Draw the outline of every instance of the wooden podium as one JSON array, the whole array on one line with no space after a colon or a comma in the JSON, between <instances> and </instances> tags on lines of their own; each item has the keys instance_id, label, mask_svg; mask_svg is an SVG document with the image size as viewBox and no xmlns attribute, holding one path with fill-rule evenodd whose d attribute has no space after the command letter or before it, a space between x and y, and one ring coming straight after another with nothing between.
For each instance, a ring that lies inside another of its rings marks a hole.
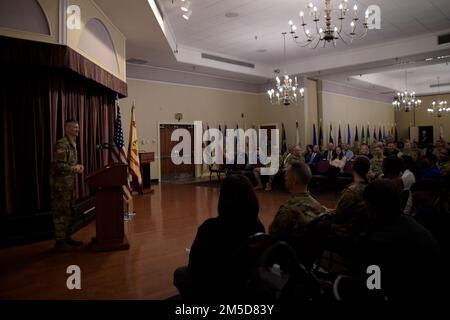
<instances>
[{"instance_id":1,"label":"wooden podium","mask_svg":"<svg viewBox=\"0 0 450 320\"><path fill-rule=\"evenodd\" d=\"M123 194L123 190L122 186L127 184L127 165L122 163L115 163L104 167L86 177L86 181L89 187L95 191L96 223L96 237L93 238L89 248L90 251L101 251L124 250L129 249L129 244L124 233L124 217Z\"/></svg>"},{"instance_id":2,"label":"wooden podium","mask_svg":"<svg viewBox=\"0 0 450 320\"><path fill-rule=\"evenodd\" d=\"M139 152L140 167L142 180L143 184L142 186L142 190L138 190L141 194L146 193L153 193L154 191L151 187L151 172L150 170L151 162L153 162L155 158L154 156L154 152L141 152L140 154Z\"/></svg>"}]
</instances>

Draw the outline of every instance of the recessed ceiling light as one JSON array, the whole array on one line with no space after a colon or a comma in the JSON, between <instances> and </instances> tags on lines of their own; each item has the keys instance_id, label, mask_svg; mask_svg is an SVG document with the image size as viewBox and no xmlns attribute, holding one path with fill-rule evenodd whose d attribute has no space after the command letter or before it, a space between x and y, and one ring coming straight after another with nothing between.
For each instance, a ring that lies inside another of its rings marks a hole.
<instances>
[{"instance_id":1,"label":"recessed ceiling light","mask_svg":"<svg viewBox=\"0 0 450 320\"><path fill-rule=\"evenodd\" d=\"M187 20L189 20L189 19L192 14L192 10L190 10L185 13L183 13L182 17Z\"/></svg>"},{"instance_id":2,"label":"recessed ceiling light","mask_svg":"<svg viewBox=\"0 0 450 320\"><path fill-rule=\"evenodd\" d=\"M240 15L236 12L227 12L225 15L225 17L230 18L235 18L239 16Z\"/></svg>"},{"instance_id":3,"label":"recessed ceiling light","mask_svg":"<svg viewBox=\"0 0 450 320\"><path fill-rule=\"evenodd\" d=\"M181 5L180 9L183 11L188 12L191 4L190 1L186 1Z\"/></svg>"}]
</instances>

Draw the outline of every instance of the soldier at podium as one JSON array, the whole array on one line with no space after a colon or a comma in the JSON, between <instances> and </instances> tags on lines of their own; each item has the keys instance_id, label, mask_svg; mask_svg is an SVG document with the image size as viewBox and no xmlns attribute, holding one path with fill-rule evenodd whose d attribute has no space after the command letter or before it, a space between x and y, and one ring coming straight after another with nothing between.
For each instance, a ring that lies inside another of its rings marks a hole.
<instances>
[{"instance_id":1,"label":"soldier at podium","mask_svg":"<svg viewBox=\"0 0 450 320\"><path fill-rule=\"evenodd\" d=\"M75 175L83 173L84 168L81 164L77 164L77 157L76 138L79 134L79 124L74 120L67 120L65 123L65 136L56 142L53 151L53 159L50 172L51 204L55 234L55 250L61 252L70 251L75 246L82 246L84 243L72 239L70 233L70 226L72 215L72 209L74 201Z\"/></svg>"}]
</instances>

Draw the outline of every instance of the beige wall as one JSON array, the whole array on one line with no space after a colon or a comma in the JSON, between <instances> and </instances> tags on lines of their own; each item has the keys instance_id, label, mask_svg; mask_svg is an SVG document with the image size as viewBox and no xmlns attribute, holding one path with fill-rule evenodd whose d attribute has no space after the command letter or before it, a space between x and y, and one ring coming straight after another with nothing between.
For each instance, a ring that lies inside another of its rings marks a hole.
<instances>
[{"instance_id":1,"label":"beige wall","mask_svg":"<svg viewBox=\"0 0 450 320\"><path fill-rule=\"evenodd\" d=\"M132 101L135 100L139 145L140 150L155 152L156 157L158 150L158 123L178 123L174 117L175 113L183 113L183 118L180 123L192 123L196 120L203 120L212 128L217 128L219 124L224 128L225 123L230 128L235 128L236 124L241 128L249 128L252 124L259 125L262 107L258 104L259 96L255 94L237 92L157 82L153 81L128 79L128 98L120 100L125 140L128 145L130 116ZM151 168L152 179L159 178L159 163L157 159ZM240 118L243 112L245 118Z\"/></svg>"},{"instance_id":2,"label":"beige wall","mask_svg":"<svg viewBox=\"0 0 450 320\"><path fill-rule=\"evenodd\" d=\"M24 31L20 30L16 30L5 28L0 27L0 35L16 38L43 42L54 43L58 43L59 39L59 0L37 0L47 20L50 32L50 35L47 35Z\"/></svg>"},{"instance_id":3,"label":"beige wall","mask_svg":"<svg viewBox=\"0 0 450 320\"><path fill-rule=\"evenodd\" d=\"M347 133L347 123L351 124L352 136L355 124L361 129L362 124L390 125L394 124L394 112L389 104L323 92L320 96L324 103L323 114L318 115L318 104L317 85L316 81L308 80L307 86L309 95L296 106L287 106L271 105L266 94L255 94L175 84L144 80L128 79L128 83L129 97L124 99L120 100L125 140L128 145L130 114L132 102L135 99L139 146L141 151L153 151L158 158L158 128L160 123L178 123L173 116L177 113L183 113L183 119L179 122L192 124L196 120L201 120L207 123L211 127L217 128L220 123L223 129L225 124L230 128L235 128L236 124L241 128L250 128L253 124L257 126L263 124L276 124L280 130L283 122L285 126L288 144L294 144L296 137L295 121L299 121L301 142L303 146L312 142L312 123L318 123L318 116L322 117L327 125L332 121L337 139L337 127L340 120L344 140ZM151 167L152 179L159 179L159 159ZM325 139L328 133L328 127L323 129ZM304 106L305 100L307 105L306 112ZM240 117L243 112L244 118ZM307 131L305 136L305 125Z\"/></svg>"},{"instance_id":4,"label":"beige wall","mask_svg":"<svg viewBox=\"0 0 450 320\"><path fill-rule=\"evenodd\" d=\"M72 48L87 58L100 66L120 79L126 82L126 74L125 39L124 35L113 25L106 15L90 0L71 0L67 5L79 5L81 12L81 28L79 29L67 30L67 44ZM89 20L96 18L103 23L110 35L115 51L118 64L118 73L107 66L99 60L78 48L80 38L85 26L89 21Z\"/></svg>"},{"instance_id":5,"label":"beige wall","mask_svg":"<svg viewBox=\"0 0 450 320\"><path fill-rule=\"evenodd\" d=\"M442 126L444 131L444 138L448 141L450 137L450 115L439 118L433 117L428 114L427 109L429 105L433 102L431 101L441 99L446 100L450 103L450 94L445 95L429 96L419 97L422 101L422 105L414 112L395 112L395 117L398 129L399 137L404 139L409 137L409 127L414 125L414 117L415 119L415 126L434 126L434 131L433 135L435 140L439 137L440 133L440 126Z\"/></svg>"},{"instance_id":6,"label":"beige wall","mask_svg":"<svg viewBox=\"0 0 450 320\"><path fill-rule=\"evenodd\" d=\"M369 123L371 135L375 126L378 135L378 127L382 126L386 126L386 130L395 124L394 110L390 104L371 100L367 100L343 95L326 92L322 92L322 116L324 128L324 140L328 141L329 127L331 122L333 128L334 138L337 142L339 123L341 126L341 130L343 141L347 141L347 125L350 124L352 139L353 142L355 125L357 125L360 131L363 124L365 128Z\"/></svg>"}]
</instances>

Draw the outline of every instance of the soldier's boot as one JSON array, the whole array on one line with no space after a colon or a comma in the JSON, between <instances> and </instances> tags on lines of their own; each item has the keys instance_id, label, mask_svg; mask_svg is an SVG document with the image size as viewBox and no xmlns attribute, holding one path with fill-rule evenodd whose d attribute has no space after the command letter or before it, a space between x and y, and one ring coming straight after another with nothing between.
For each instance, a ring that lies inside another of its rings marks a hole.
<instances>
[{"instance_id":1,"label":"soldier's boot","mask_svg":"<svg viewBox=\"0 0 450 320\"><path fill-rule=\"evenodd\" d=\"M66 252L70 252L73 251L73 247L69 245L66 241L62 240L57 240L54 247L54 251L60 253Z\"/></svg>"},{"instance_id":2,"label":"soldier's boot","mask_svg":"<svg viewBox=\"0 0 450 320\"><path fill-rule=\"evenodd\" d=\"M272 190L272 186L271 182L268 182L266 185L265 191L271 191Z\"/></svg>"},{"instance_id":3,"label":"soldier's boot","mask_svg":"<svg viewBox=\"0 0 450 320\"><path fill-rule=\"evenodd\" d=\"M67 237L65 242L69 245L72 246L83 246L83 242L81 241L76 240L72 239L69 235L69 237Z\"/></svg>"}]
</instances>

